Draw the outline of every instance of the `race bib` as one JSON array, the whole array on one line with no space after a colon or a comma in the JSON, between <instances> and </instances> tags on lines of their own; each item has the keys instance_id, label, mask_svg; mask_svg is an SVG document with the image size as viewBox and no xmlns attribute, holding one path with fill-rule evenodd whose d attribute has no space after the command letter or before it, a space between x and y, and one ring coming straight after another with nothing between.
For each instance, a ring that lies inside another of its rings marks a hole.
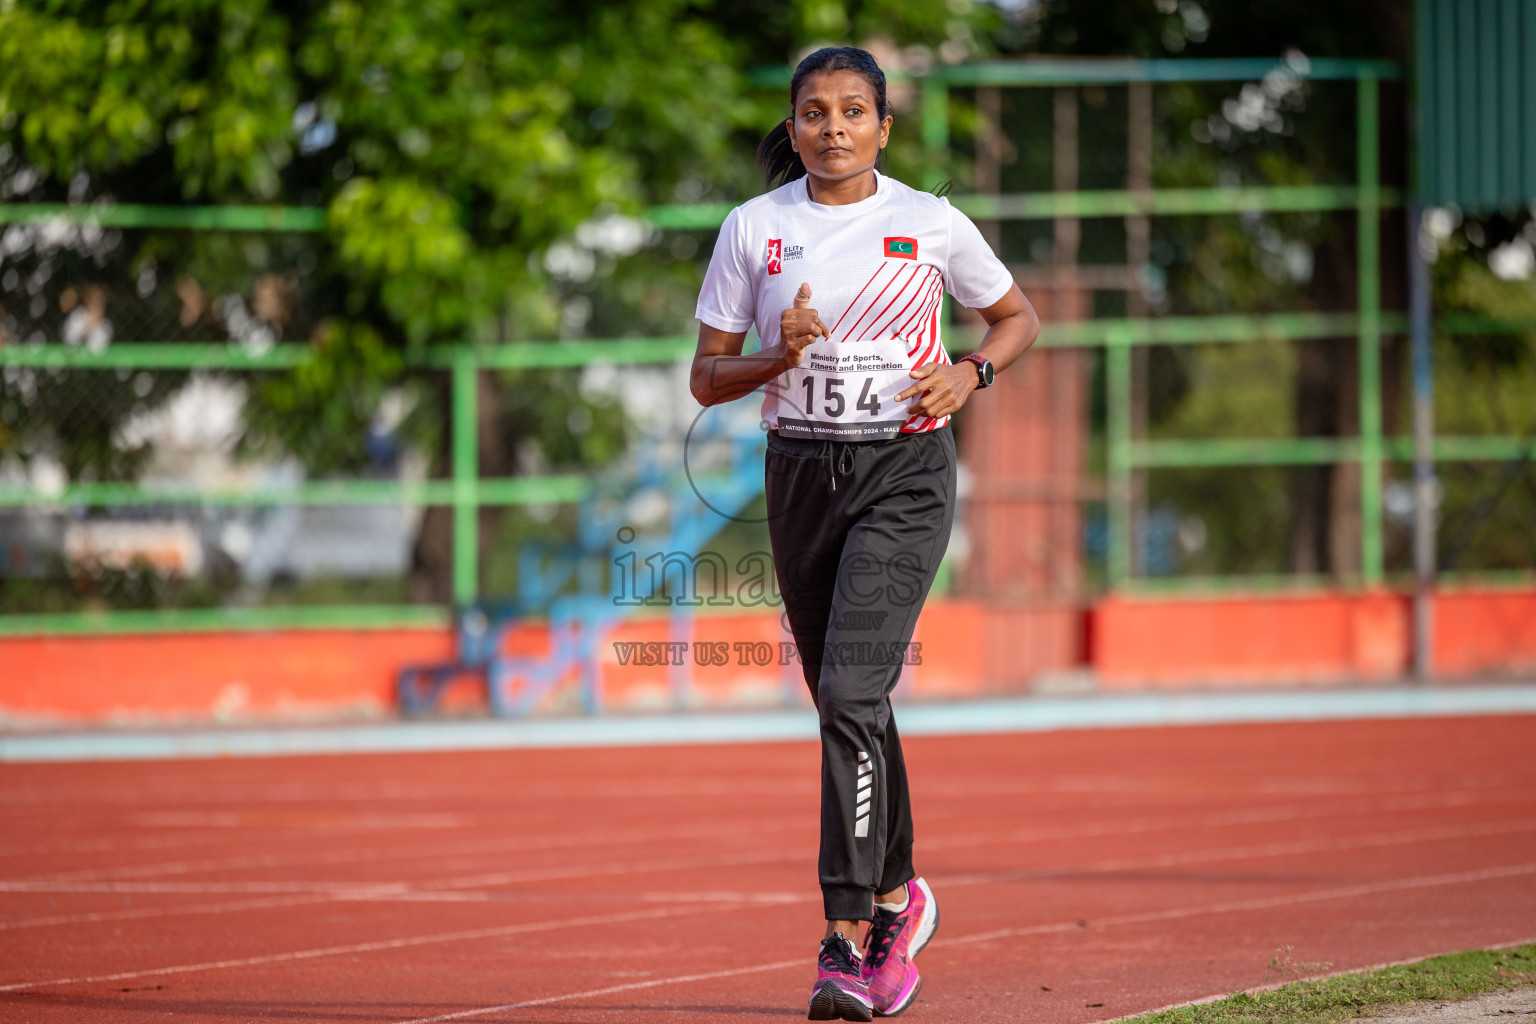
<instances>
[{"instance_id":1,"label":"race bib","mask_svg":"<svg viewBox=\"0 0 1536 1024\"><path fill-rule=\"evenodd\" d=\"M895 436L908 418L905 408L911 399L898 403L894 397L914 383L905 340L892 337L854 342L835 342L821 337L805 349L803 365L789 370L776 381L779 399L778 430L785 437L847 440L877 440Z\"/></svg>"}]
</instances>

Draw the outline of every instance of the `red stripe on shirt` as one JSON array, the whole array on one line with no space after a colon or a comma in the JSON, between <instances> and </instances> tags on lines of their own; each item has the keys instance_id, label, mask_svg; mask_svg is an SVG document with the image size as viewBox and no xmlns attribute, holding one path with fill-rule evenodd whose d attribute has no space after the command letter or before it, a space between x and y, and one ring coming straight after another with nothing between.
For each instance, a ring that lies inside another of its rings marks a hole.
<instances>
[{"instance_id":1,"label":"red stripe on shirt","mask_svg":"<svg viewBox=\"0 0 1536 1024\"><path fill-rule=\"evenodd\" d=\"M935 281L935 285L919 308L896 333L900 335L904 335L908 326L913 323L921 324L927 317L928 313L936 307L936 303L942 298L942 285ZM924 331L920 328L916 334L917 341L909 350L909 356L915 353L924 343Z\"/></svg>"},{"instance_id":2,"label":"red stripe on shirt","mask_svg":"<svg viewBox=\"0 0 1536 1024\"><path fill-rule=\"evenodd\" d=\"M830 335L834 337L838 328L846 317L853 309L866 290L878 277L886 265L882 264L872 275L844 312L832 329Z\"/></svg>"},{"instance_id":3,"label":"red stripe on shirt","mask_svg":"<svg viewBox=\"0 0 1536 1024\"><path fill-rule=\"evenodd\" d=\"M924 299L918 308L898 329L897 333L904 335L915 325L920 325L926 317L933 304L942 296L943 290L942 279L932 282ZM919 327L918 334L922 333Z\"/></svg>"},{"instance_id":4,"label":"red stripe on shirt","mask_svg":"<svg viewBox=\"0 0 1536 1024\"><path fill-rule=\"evenodd\" d=\"M886 335L894 322L899 318L917 301L931 281L932 275L937 272L935 268L927 266L920 267L924 272L922 279L918 281L918 266L914 266L914 273L898 294L875 319L865 334L865 338L878 338ZM885 322L884 327L879 329L875 326L892 306L910 291L911 294L907 301L895 315Z\"/></svg>"},{"instance_id":5,"label":"red stripe on shirt","mask_svg":"<svg viewBox=\"0 0 1536 1024\"><path fill-rule=\"evenodd\" d=\"M897 324L913 308L914 302L919 310L926 304L929 291L942 276L936 268L930 268L931 272L919 285L911 300L888 321L885 327L885 331L900 337L900 331L895 329Z\"/></svg>"},{"instance_id":6,"label":"red stripe on shirt","mask_svg":"<svg viewBox=\"0 0 1536 1024\"><path fill-rule=\"evenodd\" d=\"M917 310L896 328L893 333L898 336L905 336L910 325L915 322L919 324L936 294L942 294L942 285L941 280L934 280L929 282L926 293Z\"/></svg>"},{"instance_id":7,"label":"red stripe on shirt","mask_svg":"<svg viewBox=\"0 0 1536 1024\"><path fill-rule=\"evenodd\" d=\"M869 306L845 335L843 339L845 342L851 339L866 315L872 311L880 299L900 275L899 269L875 297L871 302ZM834 341L836 332L834 330L833 335Z\"/></svg>"}]
</instances>

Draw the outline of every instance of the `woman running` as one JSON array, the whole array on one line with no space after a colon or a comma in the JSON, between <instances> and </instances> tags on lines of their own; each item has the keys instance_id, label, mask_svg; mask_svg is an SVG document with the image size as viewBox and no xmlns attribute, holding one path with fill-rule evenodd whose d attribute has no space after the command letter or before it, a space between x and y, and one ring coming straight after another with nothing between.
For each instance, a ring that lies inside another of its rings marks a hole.
<instances>
[{"instance_id":1,"label":"woman running","mask_svg":"<svg viewBox=\"0 0 1536 1024\"><path fill-rule=\"evenodd\" d=\"M841 46L819 50L801 61L791 80L792 115L764 138L757 155L772 190L732 211L723 224L698 302L699 340L691 377L691 392L706 407L765 389L762 416L768 431L765 473L770 539L787 618L819 717L822 746L820 878L826 920L808 1018L866 1021L905 1010L921 987L912 959L931 938L939 917L933 894L912 866L913 831L904 762L889 699L951 531L957 458L947 419L1027 349L1039 331L1035 312L974 225L944 199L912 189L877 170L893 122L883 72L867 51ZM980 313L990 327L974 353L953 365L942 344L940 310L943 291ZM763 347L754 355L741 355L747 329L755 326ZM872 922L862 945L855 945L863 921Z\"/></svg>"}]
</instances>

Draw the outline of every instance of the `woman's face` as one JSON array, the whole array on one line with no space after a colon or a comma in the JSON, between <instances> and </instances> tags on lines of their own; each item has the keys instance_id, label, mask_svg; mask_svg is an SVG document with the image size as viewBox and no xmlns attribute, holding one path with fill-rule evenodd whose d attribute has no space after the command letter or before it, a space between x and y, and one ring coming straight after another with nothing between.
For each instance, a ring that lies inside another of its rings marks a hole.
<instances>
[{"instance_id":1,"label":"woman's face","mask_svg":"<svg viewBox=\"0 0 1536 1024\"><path fill-rule=\"evenodd\" d=\"M829 182L841 181L869 172L887 143L892 117L879 118L874 89L862 75L849 70L811 75L804 80L796 98L794 116L788 121L791 143L811 176Z\"/></svg>"}]
</instances>

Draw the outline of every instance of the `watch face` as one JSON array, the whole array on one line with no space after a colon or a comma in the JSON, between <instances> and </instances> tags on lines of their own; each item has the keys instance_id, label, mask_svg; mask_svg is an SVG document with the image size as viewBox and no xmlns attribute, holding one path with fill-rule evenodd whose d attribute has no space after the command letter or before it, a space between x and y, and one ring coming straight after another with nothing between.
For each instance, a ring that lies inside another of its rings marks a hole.
<instances>
[{"instance_id":1,"label":"watch face","mask_svg":"<svg viewBox=\"0 0 1536 1024\"><path fill-rule=\"evenodd\" d=\"M983 386L991 386L994 381L994 368L990 361L983 361L979 366L981 371L981 375Z\"/></svg>"}]
</instances>

